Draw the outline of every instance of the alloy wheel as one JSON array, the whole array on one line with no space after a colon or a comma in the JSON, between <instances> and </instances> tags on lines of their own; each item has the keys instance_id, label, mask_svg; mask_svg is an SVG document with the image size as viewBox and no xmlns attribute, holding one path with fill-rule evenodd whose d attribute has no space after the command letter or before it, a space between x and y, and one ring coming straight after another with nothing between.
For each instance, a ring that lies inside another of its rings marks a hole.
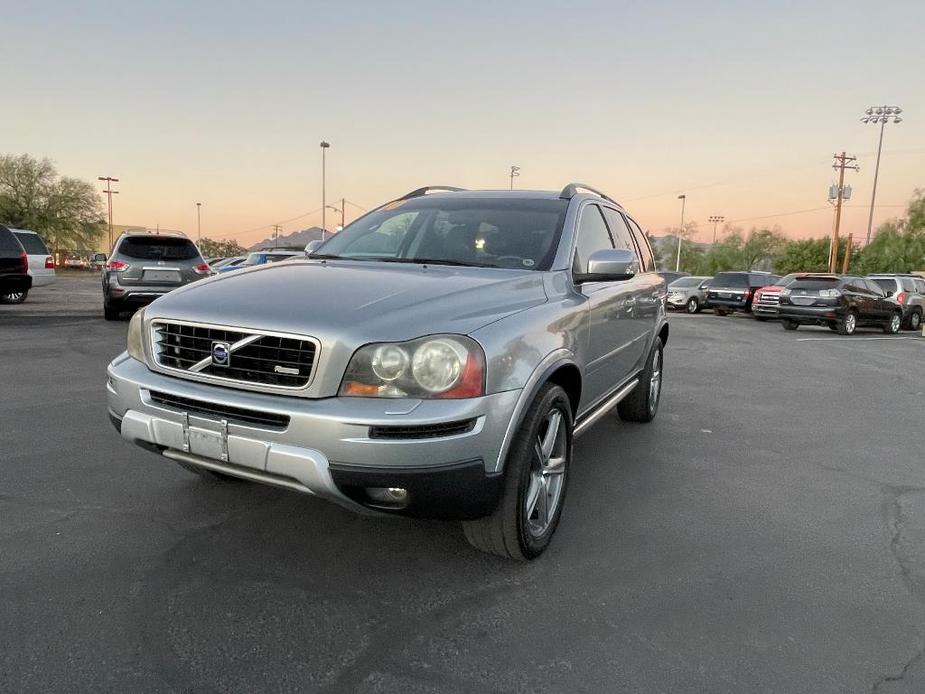
<instances>
[{"instance_id":1,"label":"alloy wheel","mask_svg":"<svg viewBox=\"0 0 925 694\"><path fill-rule=\"evenodd\" d=\"M890 324L890 332L895 333L899 332L901 325L901 318L899 314L893 314Z\"/></svg>"},{"instance_id":2,"label":"alloy wheel","mask_svg":"<svg viewBox=\"0 0 925 694\"><path fill-rule=\"evenodd\" d=\"M915 331L919 329L921 325L921 315L917 312L913 312L910 317L909 324L910 328Z\"/></svg>"},{"instance_id":3,"label":"alloy wheel","mask_svg":"<svg viewBox=\"0 0 925 694\"><path fill-rule=\"evenodd\" d=\"M654 412L657 407L660 394L662 377L662 354L661 350L657 349L653 353L649 386L649 402L648 404L650 412Z\"/></svg>"},{"instance_id":4,"label":"alloy wheel","mask_svg":"<svg viewBox=\"0 0 925 694\"><path fill-rule=\"evenodd\" d=\"M696 313L699 306L697 299L692 297L687 304L687 309L688 313Z\"/></svg>"},{"instance_id":5,"label":"alloy wheel","mask_svg":"<svg viewBox=\"0 0 925 694\"><path fill-rule=\"evenodd\" d=\"M527 529L533 537L541 537L555 518L562 497L568 450L567 424L562 412L557 408L553 408L547 414L537 436L534 446L534 452L524 504Z\"/></svg>"},{"instance_id":6,"label":"alloy wheel","mask_svg":"<svg viewBox=\"0 0 925 694\"><path fill-rule=\"evenodd\" d=\"M845 317L845 329L847 334L853 334L856 328L856 318L854 313L848 313Z\"/></svg>"}]
</instances>

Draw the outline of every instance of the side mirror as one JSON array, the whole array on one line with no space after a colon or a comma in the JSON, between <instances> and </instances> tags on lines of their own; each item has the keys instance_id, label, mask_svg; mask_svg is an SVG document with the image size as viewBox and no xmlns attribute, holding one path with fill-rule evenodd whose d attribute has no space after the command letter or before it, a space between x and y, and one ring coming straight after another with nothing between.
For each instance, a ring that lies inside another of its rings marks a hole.
<instances>
[{"instance_id":1,"label":"side mirror","mask_svg":"<svg viewBox=\"0 0 925 694\"><path fill-rule=\"evenodd\" d=\"M576 274L574 279L577 284L589 282L624 281L632 278L639 272L639 262L635 253L625 249L602 249L593 252L589 258L584 272Z\"/></svg>"},{"instance_id":2,"label":"side mirror","mask_svg":"<svg viewBox=\"0 0 925 694\"><path fill-rule=\"evenodd\" d=\"M311 241L305 246L304 253L306 257L310 256L311 254L321 246L323 242L320 239Z\"/></svg>"}]
</instances>

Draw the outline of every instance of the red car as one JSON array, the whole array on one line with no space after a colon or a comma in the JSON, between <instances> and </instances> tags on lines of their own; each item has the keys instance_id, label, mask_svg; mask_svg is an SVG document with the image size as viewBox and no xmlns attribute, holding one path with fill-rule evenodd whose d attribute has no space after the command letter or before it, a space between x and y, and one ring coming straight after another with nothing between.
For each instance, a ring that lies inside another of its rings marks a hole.
<instances>
[{"instance_id":1,"label":"red car","mask_svg":"<svg viewBox=\"0 0 925 694\"><path fill-rule=\"evenodd\" d=\"M781 278L774 284L757 289L754 294L752 304L752 312L756 320L765 321L778 316L780 297L780 293L782 289L790 284L795 280L806 275L808 273L791 273Z\"/></svg>"}]
</instances>

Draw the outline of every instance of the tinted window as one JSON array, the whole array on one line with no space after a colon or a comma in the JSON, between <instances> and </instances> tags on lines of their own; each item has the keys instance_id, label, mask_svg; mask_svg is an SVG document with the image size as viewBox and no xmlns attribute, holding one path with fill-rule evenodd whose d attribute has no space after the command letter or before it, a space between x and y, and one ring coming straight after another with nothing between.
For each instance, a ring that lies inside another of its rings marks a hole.
<instances>
[{"instance_id":1,"label":"tinted window","mask_svg":"<svg viewBox=\"0 0 925 694\"><path fill-rule=\"evenodd\" d=\"M24 248L27 254L34 255L48 255L48 249L38 235L33 233L13 232Z\"/></svg>"},{"instance_id":2,"label":"tinted window","mask_svg":"<svg viewBox=\"0 0 925 694\"><path fill-rule=\"evenodd\" d=\"M626 224L622 215L617 211L604 207L603 212L612 236L615 248L623 250L629 250L638 255L637 246L633 239L629 228Z\"/></svg>"},{"instance_id":3,"label":"tinted window","mask_svg":"<svg viewBox=\"0 0 925 694\"><path fill-rule=\"evenodd\" d=\"M121 242L116 253L130 258L144 260L191 260L199 257L199 253L193 243L186 238L166 237L126 237Z\"/></svg>"},{"instance_id":4,"label":"tinted window","mask_svg":"<svg viewBox=\"0 0 925 694\"><path fill-rule=\"evenodd\" d=\"M881 287L888 295L896 292L897 290L896 280L892 278L872 278L872 281Z\"/></svg>"},{"instance_id":5,"label":"tinted window","mask_svg":"<svg viewBox=\"0 0 925 694\"><path fill-rule=\"evenodd\" d=\"M807 290L816 290L838 288L842 284L842 280L836 277L812 277L808 278L800 278L795 280L788 286L792 290L802 289Z\"/></svg>"},{"instance_id":6,"label":"tinted window","mask_svg":"<svg viewBox=\"0 0 925 694\"><path fill-rule=\"evenodd\" d=\"M632 218L624 216L630 228L634 235L641 254L646 271L654 271L656 268L654 257L650 246L644 233L636 222Z\"/></svg>"},{"instance_id":7,"label":"tinted window","mask_svg":"<svg viewBox=\"0 0 925 694\"><path fill-rule=\"evenodd\" d=\"M698 287L703 280L701 278L693 277L685 277L674 281L668 286L676 288L687 288Z\"/></svg>"},{"instance_id":8,"label":"tinted window","mask_svg":"<svg viewBox=\"0 0 925 694\"><path fill-rule=\"evenodd\" d=\"M903 277L900 278L903 290L907 292L915 292L915 286L912 277Z\"/></svg>"},{"instance_id":9,"label":"tinted window","mask_svg":"<svg viewBox=\"0 0 925 694\"><path fill-rule=\"evenodd\" d=\"M745 288L749 286L748 281L748 275L744 273L728 272L721 272L716 275L711 283L711 288L717 288L721 287L728 288Z\"/></svg>"},{"instance_id":10,"label":"tinted window","mask_svg":"<svg viewBox=\"0 0 925 694\"><path fill-rule=\"evenodd\" d=\"M864 280L864 283L868 291L878 296L882 297L889 294L887 292L892 290L885 290L878 282L870 280ZM895 284L892 288L895 289Z\"/></svg>"},{"instance_id":11,"label":"tinted window","mask_svg":"<svg viewBox=\"0 0 925 694\"><path fill-rule=\"evenodd\" d=\"M357 220L317 249L314 254L365 260L386 259L392 261L420 262L424 261L536 270L548 270L555 255L569 201L559 199L476 197L468 195L433 195L392 202Z\"/></svg>"},{"instance_id":12,"label":"tinted window","mask_svg":"<svg viewBox=\"0 0 925 694\"><path fill-rule=\"evenodd\" d=\"M915 291L920 294L925 294L925 280L919 279L914 279Z\"/></svg>"},{"instance_id":13,"label":"tinted window","mask_svg":"<svg viewBox=\"0 0 925 694\"><path fill-rule=\"evenodd\" d=\"M777 276L762 274L752 274L750 277L751 286L758 287L773 285L780 278Z\"/></svg>"},{"instance_id":14,"label":"tinted window","mask_svg":"<svg viewBox=\"0 0 925 694\"><path fill-rule=\"evenodd\" d=\"M0 227L0 250L7 251L13 251L20 253L22 250L21 246L14 235L6 227Z\"/></svg>"},{"instance_id":15,"label":"tinted window","mask_svg":"<svg viewBox=\"0 0 925 694\"><path fill-rule=\"evenodd\" d=\"M577 245L575 259L575 266L580 273L586 270L589 257L595 251L614 247L600 210L597 205L587 205L582 211L578 231Z\"/></svg>"}]
</instances>

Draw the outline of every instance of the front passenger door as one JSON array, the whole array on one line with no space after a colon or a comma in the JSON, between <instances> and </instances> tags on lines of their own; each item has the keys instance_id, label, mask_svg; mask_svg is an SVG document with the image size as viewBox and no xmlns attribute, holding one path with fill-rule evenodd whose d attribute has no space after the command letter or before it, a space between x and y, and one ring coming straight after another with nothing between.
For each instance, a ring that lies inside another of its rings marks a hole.
<instances>
[{"instance_id":1,"label":"front passenger door","mask_svg":"<svg viewBox=\"0 0 925 694\"><path fill-rule=\"evenodd\" d=\"M586 378L583 382L583 406L591 406L615 389L626 375L626 350L631 347L634 338L632 290L628 282L588 282L578 286L577 290L586 297L588 304L589 329L586 356ZM596 250L615 248L599 205L588 202L581 210L578 224L577 241L573 263L573 274L586 272L589 256Z\"/></svg>"}]
</instances>

